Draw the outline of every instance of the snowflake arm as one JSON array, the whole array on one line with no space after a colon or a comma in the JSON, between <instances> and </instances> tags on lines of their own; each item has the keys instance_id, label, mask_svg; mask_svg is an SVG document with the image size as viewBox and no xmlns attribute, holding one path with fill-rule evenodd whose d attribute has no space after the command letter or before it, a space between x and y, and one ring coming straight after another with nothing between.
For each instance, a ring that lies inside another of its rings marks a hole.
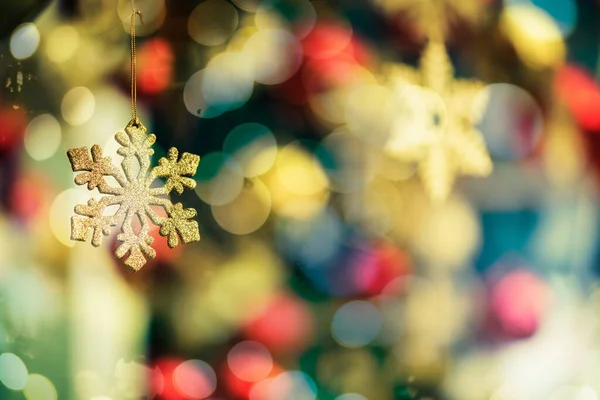
<instances>
[{"instance_id":1,"label":"snowflake arm","mask_svg":"<svg viewBox=\"0 0 600 400\"><path fill-rule=\"evenodd\" d=\"M199 156L188 153L183 153L179 161L177 148L170 148L166 158L159 159L159 165L153 168L149 177L150 183L156 178L167 177L166 185L163 188L151 189L151 195L164 195L168 194L173 190L179 194L183 193L184 188L193 189L196 187L196 181L190 178L195 174L200 160Z\"/></svg>"},{"instance_id":2,"label":"snowflake arm","mask_svg":"<svg viewBox=\"0 0 600 400\"><path fill-rule=\"evenodd\" d=\"M97 187L100 193L107 194L119 195L123 193L123 187L127 182L125 175L111 163L111 157L103 157L102 149L98 145L94 145L91 150L92 158L86 147L70 149L67 153L74 172L87 171L77 175L74 182L78 185L83 185L87 183L88 190L92 190ZM105 181L105 176L113 176L117 181L121 187L112 187Z\"/></svg>"}]
</instances>

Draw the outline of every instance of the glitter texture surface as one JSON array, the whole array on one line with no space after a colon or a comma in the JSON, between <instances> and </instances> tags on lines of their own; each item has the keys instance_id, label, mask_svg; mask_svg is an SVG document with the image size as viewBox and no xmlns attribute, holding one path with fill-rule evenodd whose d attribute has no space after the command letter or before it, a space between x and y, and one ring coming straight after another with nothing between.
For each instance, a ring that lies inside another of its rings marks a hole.
<instances>
[{"instance_id":1,"label":"glitter texture surface","mask_svg":"<svg viewBox=\"0 0 600 400\"><path fill-rule=\"evenodd\" d=\"M177 148L170 148L166 158L161 158L157 166L150 168L150 158L154 152L151 147L157 139L154 134L146 134L147 128L140 123L131 121L123 132L115 134L115 139L121 146L116 153L124 157L120 168L113 165L110 157L103 157L102 147L93 145L90 153L86 147L71 149L67 153L74 172L85 171L75 176L75 184L86 185L90 191L97 188L100 193L108 195L98 200L91 198L86 205L77 205L71 221L71 240L86 241L91 238L92 245L99 246L103 237L110 234L113 226L121 224L121 233L116 237L121 244L114 253L119 259L128 254L124 264L136 271L143 267L147 259L156 257L156 252L151 246L154 240L150 233L150 223L160 227L159 234L167 237L169 247L174 248L179 244L179 238L184 244L200 240L198 225L193 219L196 215L196 209L184 209L181 203L173 204L167 197L173 191L180 194L186 189L194 189L197 183L191 177L195 174L200 158L196 155L184 152L179 159ZM120 206L114 215L104 215L106 208L115 205ZM158 215L151 206L163 207L166 213L166 217ZM152 187L153 182L158 178L165 178L166 182L160 187ZM112 186L107 182L106 177L113 177L119 186Z\"/></svg>"}]
</instances>

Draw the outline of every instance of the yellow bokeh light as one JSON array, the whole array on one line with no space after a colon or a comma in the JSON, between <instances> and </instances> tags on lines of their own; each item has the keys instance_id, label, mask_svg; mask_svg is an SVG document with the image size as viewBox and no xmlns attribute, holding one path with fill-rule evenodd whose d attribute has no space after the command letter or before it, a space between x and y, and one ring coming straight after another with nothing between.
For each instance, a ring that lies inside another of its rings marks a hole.
<instances>
[{"instance_id":1,"label":"yellow bokeh light","mask_svg":"<svg viewBox=\"0 0 600 400\"><path fill-rule=\"evenodd\" d=\"M280 182L289 192L303 196L315 194L324 190L329 186L329 181L318 160L301 147L299 143L293 142L282 149L279 154L275 167L276 174Z\"/></svg>"},{"instance_id":2,"label":"yellow bokeh light","mask_svg":"<svg viewBox=\"0 0 600 400\"><path fill-rule=\"evenodd\" d=\"M192 12L188 20L188 33L193 40L200 44L210 46L220 45L226 42L234 33L238 25L239 19L237 10L229 3L223 0L208 0L199 4Z\"/></svg>"},{"instance_id":3,"label":"yellow bokeh light","mask_svg":"<svg viewBox=\"0 0 600 400\"><path fill-rule=\"evenodd\" d=\"M41 375L37 374L30 374L28 377L26 387L22 390L27 400L56 400L58 397L57 392L54 386L51 381L47 378Z\"/></svg>"},{"instance_id":4,"label":"yellow bokeh light","mask_svg":"<svg viewBox=\"0 0 600 400\"><path fill-rule=\"evenodd\" d=\"M32 119L28 125L25 134L24 141L24 145L27 152L33 160L41 161L49 158L53 156L57 150L60 144L62 134L59 122L51 114L42 114Z\"/></svg>"},{"instance_id":5,"label":"yellow bokeh light","mask_svg":"<svg viewBox=\"0 0 600 400\"><path fill-rule=\"evenodd\" d=\"M518 4L505 7L500 18L500 27L511 40L518 54L525 63L532 68L539 69L556 66L564 62L566 51L561 31L552 17L543 10L535 6L527 4Z\"/></svg>"},{"instance_id":6,"label":"yellow bokeh light","mask_svg":"<svg viewBox=\"0 0 600 400\"><path fill-rule=\"evenodd\" d=\"M243 235L251 233L257 230L266 222L271 210L271 197L269 191L262 181L255 179L247 181L237 198L231 202L225 205L211 207L213 216L217 222L224 230L237 235Z\"/></svg>"},{"instance_id":7,"label":"yellow bokeh light","mask_svg":"<svg viewBox=\"0 0 600 400\"><path fill-rule=\"evenodd\" d=\"M54 234L59 241L66 246L73 247L75 242L70 239L71 235L71 217L74 213L74 209L77 204L87 204L88 196L87 191L83 189L67 189L58 195L54 200L50 208L49 214L50 226Z\"/></svg>"},{"instance_id":8,"label":"yellow bokeh light","mask_svg":"<svg viewBox=\"0 0 600 400\"><path fill-rule=\"evenodd\" d=\"M67 123L74 126L82 125L90 119L94 113L95 109L95 98L93 93L86 87L75 87L65 94L62 100L61 106L62 116Z\"/></svg>"},{"instance_id":9,"label":"yellow bokeh light","mask_svg":"<svg viewBox=\"0 0 600 400\"><path fill-rule=\"evenodd\" d=\"M68 61L75 53L79 47L80 41L79 33L73 26L63 25L54 29L49 33L45 43L46 43L45 50L47 57L52 61L56 63L62 63Z\"/></svg>"}]
</instances>

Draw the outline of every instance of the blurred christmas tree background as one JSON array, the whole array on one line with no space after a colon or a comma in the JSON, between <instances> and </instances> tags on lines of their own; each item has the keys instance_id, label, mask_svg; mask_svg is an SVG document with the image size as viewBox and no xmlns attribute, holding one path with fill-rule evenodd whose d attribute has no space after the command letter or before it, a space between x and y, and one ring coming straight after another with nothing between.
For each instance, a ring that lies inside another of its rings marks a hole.
<instances>
[{"instance_id":1,"label":"blurred christmas tree background","mask_svg":"<svg viewBox=\"0 0 600 400\"><path fill-rule=\"evenodd\" d=\"M600 2L593 0L135 0L0 0L0 398L36 400L206 399L217 400L596 400L600 398L600 216L598 212L598 174L600 167ZM95 195L74 183L66 149L100 144L113 160L121 160L113 136L129 122L129 16L137 7L144 21L138 21L138 99L141 119L156 136L154 163L171 147L200 155L196 189L172 198L198 210L201 241L171 250L156 228L152 233L158 256L135 274L114 257L117 231L98 248L70 240L72 209Z\"/></svg>"}]
</instances>

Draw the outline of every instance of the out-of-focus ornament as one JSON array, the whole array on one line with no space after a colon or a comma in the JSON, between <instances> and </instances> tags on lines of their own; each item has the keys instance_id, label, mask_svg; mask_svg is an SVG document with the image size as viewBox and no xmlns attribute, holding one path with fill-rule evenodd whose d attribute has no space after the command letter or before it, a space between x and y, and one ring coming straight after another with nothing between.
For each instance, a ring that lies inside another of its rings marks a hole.
<instances>
[{"instance_id":1,"label":"out-of-focus ornament","mask_svg":"<svg viewBox=\"0 0 600 400\"><path fill-rule=\"evenodd\" d=\"M386 75L406 106L406 112L397 119L385 147L389 155L404 161L417 163L420 177L426 189L434 200L445 200L449 194L455 180L458 175L487 176L492 172L492 163L481 134L474 126L473 119L478 119L477 114L482 114L485 105L474 104L475 95L484 87L482 83L474 80L454 79L453 67L443 42L433 36L430 40L422 56L419 71L403 65L392 65L387 67ZM477 113L472 110L474 105L480 106Z\"/></svg>"},{"instance_id":2,"label":"out-of-focus ornament","mask_svg":"<svg viewBox=\"0 0 600 400\"><path fill-rule=\"evenodd\" d=\"M439 30L440 34L445 34L455 18L473 23L477 23L483 19L484 13L488 5L488 1L478 0L372 0L390 13L402 13L418 27L422 32L429 32L433 29Z\"/></svg>"},{"instance_id":3,"label":"out-of-focus ornament","mask_svg":"<svg viewBox=\"0 0 600 400\"><path fill-rule=\"evenodd\" d=\"M184 152L180 158L177 148L171 148L166 157L159 160L158 166L150 168L150 157L154 152L151 148L156 139L154 134L147 135L147 130L137 117L136 92L135 15L142 15L138 9L131 16L131 74L132 118L124 131L116 134L115 139L121 146L116 153L124 157L120 168L113 165L110 157L103 157L102 147L94 145L91 150L91 157L86 147L71 149L67 153L74 172L86 171L75 176L75 183L79 185L87 184L89 191L98 188L99 193L108 194L99 200L90 199L86 205L76 205L75 212L80 215L72 217L71 240L87 241L92 231L91 244L97 247L101 244L102 237L109 235L112 227L120 224L121 232L117 237L118 241L123 243L114 252L119 259L130 253L124 264L136 271L143 267L147 258L154 258L157 252L150 246L154 240L150 233L150 222L160 227L159 234L168 237L168 246L174 249L179 243L179 238L185 243L200 240L198 225L192 218L196 216L196 209L184 209L181 203L174 204L166 197L173 191L181 194L184 189L194 189L197 183L191 178L195 173L199 162L199 156ZM118 210L112 215L104 215L106 208L118 204ZM152 187L153 182L159 178L167 178L163 187ZM167 217L160 216L152 208L153 206L161 207L166 211ZM118 186L112 186L106 181L107 176L117 180ZM142 228L136 227L138 221Z\"/></svg>"}]
</instances>

